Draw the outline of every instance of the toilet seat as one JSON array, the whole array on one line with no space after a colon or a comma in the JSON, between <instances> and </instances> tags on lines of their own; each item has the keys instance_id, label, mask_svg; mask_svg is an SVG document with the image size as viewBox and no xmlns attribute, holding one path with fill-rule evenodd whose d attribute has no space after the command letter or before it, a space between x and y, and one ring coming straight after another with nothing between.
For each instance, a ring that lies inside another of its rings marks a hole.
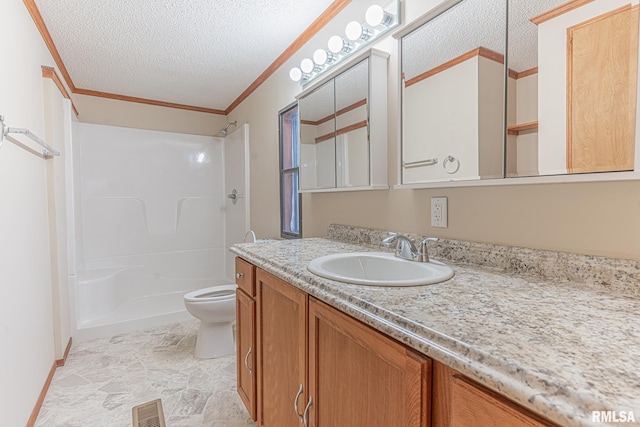
<instances>
[{"instance_id":1,"label":"toilet seat","mask_svg":"<svg viewBox=\"0 0 640 427\"><path fill-rule=\"evenodd\" d=\"M195 290L184 295L184 300L187 302L196 303L200 302L205 303L205 302L226 301L235 299L237 284L226 284Z\"/></svg>"}]
</instances>

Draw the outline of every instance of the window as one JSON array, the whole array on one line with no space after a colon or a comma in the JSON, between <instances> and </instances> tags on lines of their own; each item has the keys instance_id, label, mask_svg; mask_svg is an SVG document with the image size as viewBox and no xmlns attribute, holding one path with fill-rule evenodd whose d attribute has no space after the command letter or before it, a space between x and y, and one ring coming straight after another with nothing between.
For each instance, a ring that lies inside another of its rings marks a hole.
<instances>
[{"instance_id":1,"label":"window","mask_svg":"<svg viewBox=\"0 0 640 427\"><path fill-rule=\"evenodd\" d=\"M299 121L298 108L297 103L287 107L279 113L280 157L280 201L281 235L284 238L298 238L302 237L301 217L301 197L299 193Z\"/></svg>"}]
</instances>

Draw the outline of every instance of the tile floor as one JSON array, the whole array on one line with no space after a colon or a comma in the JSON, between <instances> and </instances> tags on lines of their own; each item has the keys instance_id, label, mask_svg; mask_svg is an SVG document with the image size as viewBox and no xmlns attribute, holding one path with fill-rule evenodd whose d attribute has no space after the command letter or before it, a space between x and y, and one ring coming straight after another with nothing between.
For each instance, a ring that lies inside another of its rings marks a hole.
<instances>
[{"instance_id":1,"label":"tile floor","mask_svg":"<svg viewBox=\"0 0 640 427\"><path fill-rule=\"evenodd\" d=\"M198 325L197 319L184 322L73 344L65 366L57 369L36 423L36 427L128 427L132 425L132 407L161 397L167 427L241 427L254 426L236 391L236 368L235 355L209 360L198 360L193 355Z\"/></svg>"}]
</instances>

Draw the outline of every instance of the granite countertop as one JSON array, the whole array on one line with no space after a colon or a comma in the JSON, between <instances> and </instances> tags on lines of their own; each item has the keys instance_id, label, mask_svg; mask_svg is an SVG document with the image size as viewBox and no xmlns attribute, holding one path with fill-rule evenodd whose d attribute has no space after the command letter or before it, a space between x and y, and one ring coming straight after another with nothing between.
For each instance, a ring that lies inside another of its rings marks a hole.
<instances>
[{"instance_id":1,"label":"granite countertop","mask_svg":"<svg viewBox=\"0 0 640 427\"><path fill-rule=\"evenodd\" d=\"M231 251L253 264L426 355L449 366L531 410L561 425L572 426L601 426L606 424L592 421L592 411L632 411L637 421L628 425L640 425L640 301L635 292L625 292L591 283L576 283L564 278L554 280L468 263L462 263L441 259L454 268L455 277L441 284L401 288L352 285L325 279L308 272L307 263L316 257L333 253L380 250L371 246L318 238L307 239L233 245Z\"/></svg>"}]
</instances>

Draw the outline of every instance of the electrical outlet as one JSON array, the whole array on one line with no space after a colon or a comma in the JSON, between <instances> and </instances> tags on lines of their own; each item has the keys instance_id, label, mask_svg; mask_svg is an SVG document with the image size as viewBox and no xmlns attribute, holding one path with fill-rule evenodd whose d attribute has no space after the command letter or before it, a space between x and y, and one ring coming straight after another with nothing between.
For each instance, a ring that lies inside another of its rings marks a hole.
<instances>
[{"instance_id":1,"label":"electrical outlet","mask_svg":"<svg viewBox=\"0 0 640 427\"><path fill-rule=\"evenodd\" d=\"M447 211L447 197L435 197L431 199L431 226L434 227L447 228L448 224L447 219L448 212Z\"/></svg>"}]
</instances>

